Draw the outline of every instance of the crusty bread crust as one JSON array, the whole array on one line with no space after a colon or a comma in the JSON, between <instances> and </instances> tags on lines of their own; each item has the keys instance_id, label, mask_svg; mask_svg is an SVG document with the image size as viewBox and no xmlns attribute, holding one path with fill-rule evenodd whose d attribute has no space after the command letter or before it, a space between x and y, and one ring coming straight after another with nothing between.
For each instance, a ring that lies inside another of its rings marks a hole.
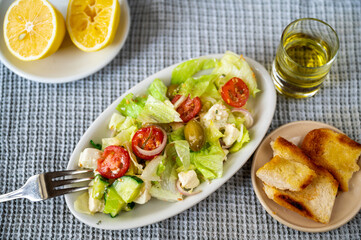
<instances>
[{"instance_id":1,"label":"crusty bread crust","mask_svg":"<svg viewBox=\"0 0 361 240\"><path fill-rule=\"evenodd\" d=\"M298 147L292 143L288 141L282 137L278 137L272 144L271 142L271 146L274 152L274 156L277 155L285 159L286 159L298 162L307 166L314 171L317 170L317 167L307 155Z\"/></svg>"},{"instance_id":2,"label":"crusty bread crust","mask_svg":"<svg viewBox=\"0 0 361 240\"><path fill-rule=\"evenodd\" d=\"M337 133L329 129L315 129L308 133L304 139L301 146L302 150L311 158L316 165L321 166L328 170L336 179L340 184L340 189L343 191L349 191L348 183L354 172L358 171L360 168L357 163L361 153L361 144L354 141L344 134Z\"/></svg>"},{"instance_id":3,"label":"crusty bread crust","mask_svg":"<svg viewBox=\"0 0 361 240\"><path fill-rule=\"evenodd\" d=\"M264 183L264 189L268 197L280 205L296 212L303 216L322 223L328 223L330 219L339 184L327 170L314 164L312 159L305 154L302 150L292 143L281 137L279 137L271 144L274 154L286 159L300 163L305 165L314 171L316 175L308 186L303 189L304 190L294 192L286 190L281 190Z\"/></svg>"},{"instance_id":4,"label":"crusty bread crust","mask_svg":"<svg viewBox=\"0 0 361 240\"><path fill-rule=\"evenodd\" d=\"M316 175L315 171L311 169L305 165L297 162L282 158L277 155L259 169L257 170L256 175L265 183L270 186L283 190L300 191L308 186Z\"/></svg>"},{"instance_id":5,"label":"crusty bread crust","mask_svg":"<svg viewBox=\"0 0 361 240\"><path fill-rule=\"evenodd\" d=\"M319 168L317 173L317 177L315 177L311 184L308 185L304 190L296 192L285 190L280 190L270 186L264 183L264 188L266 195L280 205L298 213L303 216L311 219L315 221L320 222L325 224L329 222L338 188L338 183L332 176L329 172L321 168Z\"/></svg>"}]
</instances>

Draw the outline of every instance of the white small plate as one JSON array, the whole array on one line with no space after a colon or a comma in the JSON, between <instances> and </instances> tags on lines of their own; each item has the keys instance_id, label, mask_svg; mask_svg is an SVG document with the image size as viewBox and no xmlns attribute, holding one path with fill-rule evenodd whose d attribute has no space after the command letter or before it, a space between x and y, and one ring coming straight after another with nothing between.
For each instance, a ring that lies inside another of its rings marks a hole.
<instances>
[{"instance_id":1,"label":"white small plate","mask_svg":"<svg viewBox=\"0 0 361 240\"><path fill-rule=\"evenodd\" d=\"M304 217L279 205L272 200L268 198L263 189L262 181L256 177L256 171L271 159L273 155L273 152L269 143L280 136L296 144L302 143L303 139L309 131L319 128L327 128L338 132L342 132L334 127L324 123L311 121L297 121L282 126L270 133L262 142L254 155L251 172L252 182L254 190L260 202L267 212L274 218L281 223L289 227L300 231L309 232L323 232L335 229L345 224L353 218L358 213L361 208L361 171L355 172L349 183L350 188L348 192L338 192L333 209L330 221L328 224L319 223Z\"/></svg>"},{"instance_id":2,"label":"white small plate","mask_svg":"<svg viewBox=\"0 0 361 240\"><path fill-rule=\"evenodd\" d=\"M77 48L72 42L68 34L66 33L64 40L57 52L47 58L30 62L21 61L13 56L8 50L3 37L3 25L4 17L8 8L13 1L3 0L0 3L0 30L1 34L0 43L0 61L11 70L22 77L38 82L51 83L63 83L78 80L86 77L98 71L109 63L113 59L114 59L124 44L128 34L130 26L130 12L128 4L126 0L119 0L121 8L121 13L120 20L116 35L111 45L99 51L90 53L84 52ZM65 20L67 9L68 1L49 0L63 15Z\"/></svg>"},{"instance_id":3,"label":"white small plate","mask_svg":"<svg viewBox=\"0 0 361 240\"><path fill-rule=\"evenodd\" d=\"M245 58L252 68L256 76L258 87L261 91L257 95L256 99L251 98L247 104L253 114L255 122L253 126L250 130L251 141L244 146L239 152L230 155L224 165L224 170L222 178L214 180L209 184L204 183L199 187L203 192L193 196L187 197L182 201L173 203L152 199L147 203L143 205L136 205L132 211L127 212L123 212L113 219L109 215L98 213L93 216L79 213L74 210L74 202L80 193L69 194L65 196L66 203L73 215L81 221L93 227L105 229L119 230L139 227L157 222L173 216L191 207L207 197L215 191L238 171L246 162L251 156L264 137L272 120L274 114L276 103L276 95L273 83L269 74L263 66L257 62L249 58ZM161 79L166 85L170 85L171 74L174 67L179 64L175 64L147 78L125 93L115 101L98 117L81 138L74 151L67 167L69 169L77 169L77 164L81 151L87 147L91 147L89 143L91 139L98 143L104 137L110 136L110 132L107 127L112 114L116 111L116 107L124 96L129 93L133 93L136 95L144 94L151 82L156 78ZM205 56L205 58L221 58L223 54Z\"/></svg>"}]
</instances>

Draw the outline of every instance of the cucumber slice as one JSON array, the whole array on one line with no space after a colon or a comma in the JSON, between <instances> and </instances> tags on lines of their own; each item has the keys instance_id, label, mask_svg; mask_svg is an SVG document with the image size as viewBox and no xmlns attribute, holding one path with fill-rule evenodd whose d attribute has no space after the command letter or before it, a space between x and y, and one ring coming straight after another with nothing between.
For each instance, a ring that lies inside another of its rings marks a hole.
<instances>
[{"instance_id":1,"label":"cucumber slice","mask_svg":"<svg viewBox=\"0 0 361 240\"><path fill-rule=\"evenodd\" d=\"M128 202L124 209L126 211L130 211L135 207L135 203L133 202L129 203Z\"/></svg>"},{"instance_id":2,"label":"cucumber slice","mask_svg":"<svg viewBox=\"0 0 361 240\"><path fill-rule=\"evenodd\" d=\"M92 192L91 191L91 196L96 199L102 199L104 195L106 188L109 184L109 182L104 178L100 175L96 175L93 181Z\"/></svg>"},{"instance_id":3,"label":"cucumber slice","mask_svg":"<svg viewBox=\"0 0 361 240\"><path fill-rule=\"evenodd\" d=\"M123 200L118 194L114 187L114 185L111 185L111 186L107 188L107 191L105 195L105 205L103 213L110 214L111 217L113 217L117 216L120 211L124 208L125 208L126 204Z\"/></svg>"},{"instance_id":4,"label":"cucumber slice","mask_svg":"<svg viewBox=\"0 0 361 240\"><path fill-rule=\"evenodd\" d=\"M136 199L140 192L140 190L143 184L143 180L135 176L124 176L120 178L119 178L113 183L115 188L115 189L119 195L126 203L130 203L134 201Z\"/></svg>"}]
</instances>

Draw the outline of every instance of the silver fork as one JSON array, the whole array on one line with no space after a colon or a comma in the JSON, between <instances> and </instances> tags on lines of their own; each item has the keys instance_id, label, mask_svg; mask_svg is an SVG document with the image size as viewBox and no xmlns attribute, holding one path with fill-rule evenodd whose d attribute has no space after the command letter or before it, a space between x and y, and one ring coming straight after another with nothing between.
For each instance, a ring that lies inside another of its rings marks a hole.
<instances>
[{"instance_id":1,"label":"silver fork","mask_svg":"<svg viewBox=\"0 0 361 240\"><path fill-rule=\"evenodd\" d=\"M0 202L3 202L19 198L26 198L32 201L38 201L43 200L62 195L69 193L76 192L88 189L88 184L85 186L78 186L74 187L62 188L63 186L68 185L75 183L89 183L93 178L93 170L66 170L64 171L50 172L38 174L33 176L29 178L25 184L19 189L12 192L6 194L0 195ZM91 174L92 175L88 177L86 176ZM68 178L69 176L74 178ZM57 179L58 178L64 178L62 179Z\"/></svg>"}]
</instances>

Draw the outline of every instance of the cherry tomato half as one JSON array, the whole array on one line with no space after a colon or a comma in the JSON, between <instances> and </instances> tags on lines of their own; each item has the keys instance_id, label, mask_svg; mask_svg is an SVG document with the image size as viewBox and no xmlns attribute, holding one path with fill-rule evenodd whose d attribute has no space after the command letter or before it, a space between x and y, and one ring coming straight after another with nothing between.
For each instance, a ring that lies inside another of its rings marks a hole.
<instances>
[{"instance_id":1,"label":"cherry tomato half","mask_svg":"<svg viewBox=\"0 0 361 240\"><path fill-rule=\"evenodd\" d=\"M200 111L202 107L201 101L199 97L196 97L192 99L188 96L187 99L175 110L180 114L180 118L186 123L195 117ZM181 98L182 95L177 95L173 98L172 102L173 104L178 101L177 100Z\"/></svg>"},{"instance_id":2,"label":"cherry tomato half","mask_svg":"<svg viewBox=\"0 0 361 240\"><path fill-rule=\"evenodd\" d=\"M129 167L130 163L130 157L128 152L123 147L117 146L109 146L105 148L101 158L98 159L97 166L97 171L104 177L110 179L115 179L120 177L124 175L127 171Z\"/></svg>"},{"instance_id":3,"label":"cherry tomato half","mask_svg":"<svg viewBox=\"0 0 361 240\"><path fill-rule=\"evenodd\" d=\"M142 159L149 160L153 159L153 158L161 153L163 149L159 149L158 149L162 144L164 140L164 134L162 130L158 127L156 126L148 126L150 127L146 127L142 128L135 133L132 139L132 149L135 155ZM137 146L143 150L146 150L143 152L150 152L146 154L141 153L136 147ZM152 153L153 149L159 153L153 154ZM165 143L164 146L163 148L165 147Z\"/></svg>"},{"instance_id":4,"label":"cherry tomato half","mask_svg":"<svg viewBox=\"0 0 361 240\"><path fill-rule=\"evenodd\" d=\"M239 78L235 77L231 79L222 87L221 91L221 95L224 101L229 105L233 107L241 107L245 105L249 97L249 90L246 84Z\"/></svg>"}]
</instances>

